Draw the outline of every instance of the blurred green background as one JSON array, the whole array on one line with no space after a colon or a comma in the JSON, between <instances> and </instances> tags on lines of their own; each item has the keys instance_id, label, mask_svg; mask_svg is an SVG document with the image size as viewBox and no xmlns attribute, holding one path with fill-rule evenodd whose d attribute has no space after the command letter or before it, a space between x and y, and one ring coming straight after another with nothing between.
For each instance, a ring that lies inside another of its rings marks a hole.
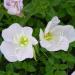
<instances>
[{"instance_id":1,"label":"blurred green background","mask_svg":"<svg viewBox=\"0 0 75 75\"><path fill-rule=\"evenodd\" d=\"M58 16L61 21L60 25L61 24L66 25L68 24L71 25L75 27L75 0L23 0L24 8L23 6L23 11L22 11L24 15L23 17L13 16L8 14L6 9L4 8L3 4L3 0L0 0L0 43L1 43L3 39L2 40L1 34L2 30L8 27L13 23L18 23L22 25L23 26L28 26L32 27L34 31L33 34L39 41L39 32L40 28L44 29L46 26L48 22L49 21L50 21L53 16ZM36 61L33 59L28 59L24 61L20 62L17 62L11 63L6 60L3 55L0 54L0 75L71 75L71 74L75 69L75 42L71 43L67 52L62 51L56 52L49 52L47 51L39 45L35 46L36 57L37 61Z\"/></svg>"}]
</instances>

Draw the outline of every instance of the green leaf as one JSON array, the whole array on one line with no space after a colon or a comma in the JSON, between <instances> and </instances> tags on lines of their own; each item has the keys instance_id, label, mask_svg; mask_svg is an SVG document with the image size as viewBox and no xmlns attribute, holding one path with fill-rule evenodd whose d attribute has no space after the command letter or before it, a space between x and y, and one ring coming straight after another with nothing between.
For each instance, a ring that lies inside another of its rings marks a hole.
<instances>
[{"instance_id":1,"label":"green leaf","mask_svg":"<svg viewBox=\"0 0 75 75\"><path fill-rule=\"evenodd\" d=\"M53 75L67 75L65 71L55 71L55 74Z\"/></svg>"},{"instance_id":2,"label":"green leaf","mask_svg":"<svg viewBox=\"0 0 75 75\"><path fill-rule=\"evenodd\" d=\"M22 67L23 63L21 62L14 62L13 65L16 69L22 69Z\"/></svg>"},{"instance_id":3,"label":"green leaf","mask_svg":"<svg viewBox=\"0 0 75 75\"><path fill-rule=\"evenodd\" d=\"M70 46L75 47L75 41L71 43Z\"/></svg>"},{"instance_id":4,"label":"green leaf","mask_svg":"<svg viewBox=\"0 0 75 75\"><path fill-rule=\"evenodd\" d=\"M62 61L71 62L71 63L75 63L75 59L74 61L75 57L69 53L62 52L58 52L56 53L55 53L54 57L59 58L57 59L62 59Z\"/></svg>"},{"instance_id":5,"label":"green leaf","mask_svg":"<svg viewBox=\"0 0 75 75\"><path fill-rule=\"evenodd\" d=\"M8 71L4 73L6 74L4 75L20 75L17 73L9 71L8 73Z\"/></svg>"},{"instance_id":6,"label":"green leaf","mask_svg":"<svg viewBox=\"0 0 75 75\"><path fill-rule=\"evenodd\" d=\"M14 70L13 64L7 64L6 67L6 71L8 71L11 72L9 71L13 72Z\"/></svg>"},{"instance_id":7,"label":"green leaf","mask_svg":"<svg viewBox=\"0 0 75 75\"><path fill-rule=\"evenodd\" d=\"M5 72L4 71L0 71L0 75L5 75Z\"/></svg>"},{"instance_id":8,"label":"green leaf","mask_svg":"<svg viewBox=\"0 0 75 75\"><path fill-rule=\"evenodd\" d=\"M71 7L67 8L66 9L69 15L74 16L75 16L75 8Z\"/></svg>"},{"instance_id":9,"label":"green leaf","mask_svg":"<svg viewBox=\"0 0 75 75\"><path fill-rule=\"evenodd\" d=\"M64 70L68 68L68 65L66 64L54 64L54 67L59 70Z\"/></svg>"},{"instance_id":10,"label":"green leaf","mask_svg":"<svg viewBox=\"0 0 75 75\"><path fill-rule=\"evenodd\" d=\"M46 75L53 75L55 74L51 71L49 71L44 74Z\"/></svg>"},{"instance_id":11,"label":"green leaf","mask_svg":"<svg viewBox=\"0 0 75 75\"><path fill-rule=\"evenodd\" d=\"M57 15L57 14L54 8L52 7L50 7L46 9L46 18L49 22L52 17Z\"/></svg>"},{"instance_id":12,"label":"green leaf","mask_svg":"<svg viewBox=\"0 0 75 75\"><path fill-rule=\"evenodd\" d=\"M32 0L32 2L30 3L24 8L25 12L29 13L29 15L32 15L30 16L37 14L38 13L43 15L44 17L45 15L45 11L49 5L50 5L48 0Z\"/></svg>"},{"instance_id":13,"label":"green leaf","mask_svg":"<svg viewBox=\"0 0 75 75\"><path fill-rule=\"evenodd\" d=\"M29 62L24 62L23 65L22 65L25 70L29 72L35 72L36 70L33 64Z\"/></svg>"},{"instance_id":14,"label":"green leaf","mask_svg":"<svg viewBox=\"0 0 75 75\"><path fill-rule=\"evenodd\" d=\"M55 6L59 5L62 1L63 0L49 0L50 6Z\"/></svg>"}]
</instances>

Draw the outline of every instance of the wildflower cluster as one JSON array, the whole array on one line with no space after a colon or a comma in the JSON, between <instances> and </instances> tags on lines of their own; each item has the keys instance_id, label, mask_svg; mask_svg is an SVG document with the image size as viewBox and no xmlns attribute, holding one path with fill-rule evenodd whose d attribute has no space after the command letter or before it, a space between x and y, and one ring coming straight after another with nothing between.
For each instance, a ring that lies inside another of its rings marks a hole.
<instances>
[{"instance_id":1,"label":"wildflower cluster","mask_svg":"<svg viewBox=\"0 0 75 75\"><path fill-rule=\"evenodd\" d=\"M74 18L73 13L71 13L72 9L66 9L66 11L70 14L67 14L71 16L68 17L67 15L67 17L65 15L63 9L64 8L68 8L68 6L66 6L70 1L66 4L66 0L65 3L61 5L64 1L60 0L56 1L58 0L31 0L32 1L26 0L27 1L21 0L4 0L4 3L1 5L0 6L0 29L1 33L0 42L1 40L0 48L1 56L0 54L1 71L0 71L2 75L61 75L67 75L69 74L68 69L72 70L70 74L71 75L75 75L74 66L75 68L75 57L73 54L73 47L75 47L75 29L73 25L69 25L72 21L66 20L63 24L63 18L70 18L73 20ZM2 71L2 66L5 66L5 68L3 72ZM57 11L59 10L55 8L57 7L62 10L61 11ZM64 25L66 21L70 21L65 25ZM17 72L18 70L23 71L18 73ZM5 74L6 72L4 71L8 71L7 74ZM51 2L55 1L55 4ZM5 62L6 63L2 65L3 62ZM11 70L9 73L8 69ZM4 8L2 8L2 6L3 4ZM1 23L2 24L4 25L1 26ZM3 57L4 55L4 59L3 61ZM16 72L16 74L14 73L12 72ZM4 65L9 64L6 66ZM54 13L58 12L57 13L57 14ZM0 3L2 2L1 0ZM61 24L60 22L61 19ZM60 4L60 8L59 6ZM61 13L62 11L62 15ZM3 12L3 16L2 14ZM57 2L59 3L56 3ZM5 61L6 60L8 61ZM12 62L14 63L11 63Z\"/></svg>"}]
</instances>

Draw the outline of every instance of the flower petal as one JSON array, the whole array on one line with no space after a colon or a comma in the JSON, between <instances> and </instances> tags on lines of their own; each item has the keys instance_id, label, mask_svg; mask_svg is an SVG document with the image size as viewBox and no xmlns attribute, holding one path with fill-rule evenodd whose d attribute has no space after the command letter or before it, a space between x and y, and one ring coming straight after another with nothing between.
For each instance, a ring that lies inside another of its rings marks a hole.
<instances>
[{"instance_id":1,"label":"flower petal","mask_svg":"<svg viewBox=\"0 0 75 75\"><path fill-rule=\"evenodd\" d=\"M13 41L13 37L17 34L20 34L22 29L22 28L19 24L15 23L13 24L8 28L3 30L2 32L2 36L4 40L9 41Z\"/></svg>"},{"instance_id":2,"label":"flower petal","mask_svg":"<svg viewBox=\"0 0 75 75\"><path fill-rule=\"evenodd\" d=\"M39 37L41 41L42 40L44 36L44 33L42 29L40 29Z\"/></svg>"},{"instance_id":3,"label":"flower petal","mask_svg":"<svg viewBox=\"0 0 75 75\"><path fill-rule=\"evenodd\" d=\"M49 51L57 51L62 50L67 51L69 46L69 42L68 41L65 37L61 36L61 37L54 39L56 40L48 41L43 41L41 42L41 46L45 48Z\"/></svg>"},{"instance_id":4,"label":"flower petal","mask_svg":"<svg viewBox=\"0 0 75 75\"><path fill-rule=\"evenodd\" d=\"M40 39L40 44L43 48L44 47L49 45L49 41L46 41L44 38L44 33L42 29L40 29L39 37Z\"/></svg>"},{"instance_id":5,"label":"flower petal","mask_svg":"<svg viewBox=\"0 0 75 75\"><path fill-rule=\"evenodd\" d=\"M27 26L23 28L24 35L25 34L31 36L33 31L34 30L30 27L27 27Z\"/></svg>"},{"instance_id":6,"label":"flower petal","mask_svg":"<svg viewBox=\"0 0 75 75\"><path fill-rule=\"evenodd\" d=\"M40 39L40 44L42 47L48 49L46 48L50 46L50 42L43 39L41 41Z\"/></svg>"},{"instance_id":7,"label":"flower petal","mask_svg":"<svg viewBox=\"0 0 75 75\"><path fill-rule=\"evenodd\" d=\"M20 14L20 10L19 12L16 8L12 8L8 9L8 14L13 15Z\"/></svg>"},{"instance_id":8,"label":"flower petal","mask_svg":"<svg viewBox=\"0 0 75 75\"><path fill-rule=\"evenodd\" d=\"M50 48L51 50L56 51L62 50L67 51L69 46L69 41L67 40L68 39L62 36L59 37L61 38L59 38L55 41L53 42L51 47Z\"/></svg>"},{"instance_id":9,"label":"flower petal","mask_svg":"<svg viewBox=\"0 0 75 75\"><path fill-rule=\"evenodd\" d=\"M57 25L58 25L58 24L60 21L56 15L55 17L53 17L51 21L49 21L45 30L45 33L47 33L53 28Z\"/></svg>"},{"instance_id":10,"label":"flower petal","mask_svg":"<svg viewBox=\"0 0 75 75\"><path fill-rule=\"evenodd\" d=\"M39 42L33 37L30 38L32 44L35 45Z\"/></svg>"},{"instance_id":11,"label":"flower petal","mask_svg":"<svg viewBox=\"0 0 75 75\"><path fill-rule=\"evenodd\" d=\"M33 58L33 49L32 45L30 45L24 48L19 48L16 50L16 54L18 61L22 61L28 58Z\"/></svg>"},{"instance_id":12,"label":"flower petal","mask_svg":"<svg viewBox=\"0 0 75 75\"><path fill-rule=\"evenodd\" d=\"M14 15L19 15L21 12L23 8L23 0L4 0L4 6L8 11L9 14Z\"/></svg>"},{"instance_id":13,"label":"flower petal","mask_svg":"<svg viewBox=\"0 0 75 75\"><path fill-rule=\"evenodd\" d=\"M8 61L13 62L17 61L17 59L15 55L15 52L16 46L10 43L4 41L4 43L3 41L0 47L2 53Z\"/></svg>"},{"instance_id":14,"label":"flower petal","mask_svg":"<svg viewBox=\"0 0 75 75\"><path fill-rule=\"evenodd\" d=\"M72 27L74 26L68 25L64 26L56 26L53 30L53 34L59 36L57 35L62 35L66 37L69 41L70 42L71 42L75 41L75 29Z\"/></svg>"},{"instance_id":15,"label":"flower petal","mask_svg":"<svg viewBox=\"0 0 75 75\"><path fill-rule=\"evenodd\" d=\"M70 75L75 75L75 70L74 72Z\"/></svg>"},{"instance_id":16,"label":"flower petal","mask_svg":"<svg viewBox=\"0 0 75 75\"><path fill-rule=\"evenodd\" d=\"M8 8L7 4L9 1L8 0L4 0L4 6L7 10Z\"/></svg>"}]
</instances>

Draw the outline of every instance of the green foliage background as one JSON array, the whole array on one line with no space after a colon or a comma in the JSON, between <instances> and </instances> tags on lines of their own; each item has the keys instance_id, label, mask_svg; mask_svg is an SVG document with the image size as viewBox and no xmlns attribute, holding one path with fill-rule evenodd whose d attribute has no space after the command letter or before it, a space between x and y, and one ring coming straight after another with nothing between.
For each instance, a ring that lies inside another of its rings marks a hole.
<instances>
[{"instance_id":1,"label":"green foliage background","mask_svg":"<svg viewBox=\"0 0 75 75\"><path fill-rule=\"evenodd\" d=\"M1 43L3 39L2 40L1 34L2 30L8 27L13 23L18 23L22 25L23 26L29 26L33 28L34 30L33 34L39 41L39 32L40 28L44 29L46 26L49 20L54 16L58 16L60 18L61 22L60 24L65 24L63 25L69 24L73 25L75 28L75 0L24 0L24 6L23 10L24 16L22 17L20 17L9 15L3 5L3 0L0 0L0 43ZM62 51L54 52L49 52L47 51L39 45L35 46L36 58L37 60L36 61L33 59L28 59L24 61L20 62L17 62L11 63L6 60L3 55L0 55L0 75L71 75L71 74L75 69L75 42L71 43L67 52Z\"/></svg>"}]
</instances>

